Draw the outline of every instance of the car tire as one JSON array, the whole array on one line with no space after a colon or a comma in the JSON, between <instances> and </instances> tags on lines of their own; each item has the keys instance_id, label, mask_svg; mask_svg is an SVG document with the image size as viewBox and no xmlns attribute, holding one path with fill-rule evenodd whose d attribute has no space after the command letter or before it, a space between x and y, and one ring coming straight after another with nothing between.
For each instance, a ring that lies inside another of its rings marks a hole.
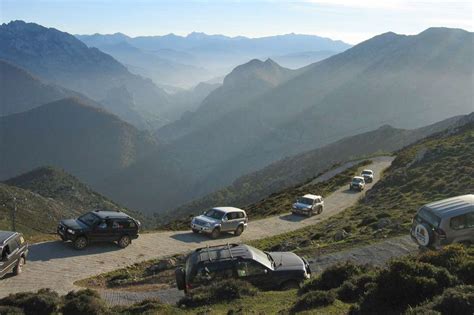
<instances>
[{"instance_id":1,"label":"car tire","mask_svg":"<svg viewBox=\"0 0 474 315\"><path fill-rule=\"evenodd\" d=\"M178 290L184 290L186 289L185 278L185 272L184 268L180 267L175 270L175 274L176 282Z\"/></svg>"},{"instance_id":2,"label":"car tire","mask_svg":"<svg viewBox=\"0 0 474 315\"><path fill-rule=\"evenodd\" d=\"M74 248L78 250L81 250L87 247L88 243L88 241L86 237L84 236L80 236L76 238L73 243Z\"/></svg>"},{"instance_id":3,"label":"car tire","mask_svg":"<svg viewBox=\"0 0 474 315\"><path fill-rule=\"evenodd\" d=\"M25 264L25 259L24 257L20 257L20 260L19 258L18 262L13 271L14 275L18 275L22 273L24 264Z\"/></svg>"},{"instance_id":4,"label":"car tire","mask_svg":"<svg viewBox=\"0 0 474 315\"><path fill-rule=\"evenodd\" d=\"M318 214L321 214L323 212L323 208L321 205L318 209Z\"/></svg>"},{"instance_id":5,"label":"car tire","mask_svg":"<svg viewBox=\"0 0 474 315\"><path fill-rule=\"evenodd\" d=\"M281 284L280 289L283 291L294 289L299 289L300 287L300 283L298 281L294 280L288 280Z\"/></svg>"},{"instance_id":6,"label":"car tire","mask_svg":"<svg viewBox=\"0 0 474 315\"><path fill-rule=\"evenodd\" d=\"M200 233L199 232L198 230L194 229L192 229L192 232L196 234Z\"/></svg>"},{"instance_id":7,"label":"car tire","mask_svg":"<svg viewBox=\"0 0 474 315\"><path fill-rule=\"evenodd\" d=\"M130 236L126 235L123 235L118 241L117 243L120 248L124 248L128 247L131 243L131 239Z\"/></svg>"},{"instance_id":8,"label":"car tire","mask_svg":"<svg viewBox=\"0 0 474 315\"><path fill-rule=\"evenodd\" d=\"M236 229L234 233L235 236L240 236L243 232L244 228L243 225L239 225Z\"/></svg>"},{"instance_id":9,"label":"car tire","mask_svg":"<svg viewBox=\"0 0 474 315\"><path fill-rule=\"evenodd\" d=\"M218 238L220 234L220 229L218 228L214 228L214 229L211 234L211 238L214 239Z\"/></svg>"}]
</instances>

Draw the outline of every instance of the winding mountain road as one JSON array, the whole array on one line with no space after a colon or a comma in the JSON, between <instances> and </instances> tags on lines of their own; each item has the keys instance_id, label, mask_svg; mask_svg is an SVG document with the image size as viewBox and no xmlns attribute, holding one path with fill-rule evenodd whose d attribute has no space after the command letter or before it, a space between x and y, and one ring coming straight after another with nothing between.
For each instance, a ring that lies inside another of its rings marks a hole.
<instances>
[{"instance_id":1,"label":"winding mountain road","mask_svg":"<svg viewBox=\"0 0 474 315\"><path fill-rule=\"evenodd\" d=\"M190 231L170 231L142 234L139 239L133 241L133 244L125 249L120 249L114 244L94 244L82 251L75 250L67 244L57 241L41 243L30 246L30 252L27 263L22 274L15 277L8 277L0 280L0 298L12 293L27 291L35 291L41 288L50 288L62 294L79 288L74 285L75 281L120 268L139 262L155 258L164 257L179 253L183 253L207 245L214 245L229 242L243 242L273 236L315 224L336 214L355 204L362 194L348 191L346 184L325 199L325 207L322 214L308 218L286 214L281 215L250 222L247 230L239 238L232 235L223 235L219 240L211 240L205 236L194 234ZM372 159L373 163L366 168L374 169L375 175L374 182L367 185L367 190L379 180L380 173L391 164L393 157L378 157ZM328 174L323 174L321 178L328 179Z\"/></svg>"}]
</instances>

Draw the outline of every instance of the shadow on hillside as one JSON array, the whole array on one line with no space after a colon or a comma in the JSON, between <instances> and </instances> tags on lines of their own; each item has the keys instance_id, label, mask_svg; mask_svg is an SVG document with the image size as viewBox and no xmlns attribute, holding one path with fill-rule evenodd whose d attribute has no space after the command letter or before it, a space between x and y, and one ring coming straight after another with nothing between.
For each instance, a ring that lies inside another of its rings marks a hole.
<instances>
[{"instance_id":1,"label":"shadow on hillside","mask_svg":"<svg viewBox=\"0 0 474 315\"><path fill-rule=\"evenodd\" d=\"M176 240L188 243L204 243L213 239L205 235L201 234L197 234L190 232L188 233L181 233L172 235L171 238L175 239ZM237 237L231 233L224 233L224 232L220 234L220 236L215 240L226 240L235 238L237 242L238 238L239 237Z\"/></svg>"},{"instance_id":2,"label":"shadow on hillside","mask_svg":"<svg viewBox=\"0 0 474 315\"><path fill-rule=\"evenodd\" d=\"M121 250L115 243L103 242L105 243L100 242L94 243L89 244L88 247L83 250L77 250L73 248L70 242L55 241L51 242L48 242L31 245L27 260L32 261L47 261L55 259L67 258L71 257L92 255Z\"/></svg>"},{"instance_id":3,"label":"shadow on hillside","mask_svg":"<svg viewBox=\"0 0 474 315\"><path fill-rule=\"evenodd\" d=\"M287 214L287 215L280 216L279 219L292 222L299 222L309 218L309 217L302 215Z\"/></svg>"}]
</instances>

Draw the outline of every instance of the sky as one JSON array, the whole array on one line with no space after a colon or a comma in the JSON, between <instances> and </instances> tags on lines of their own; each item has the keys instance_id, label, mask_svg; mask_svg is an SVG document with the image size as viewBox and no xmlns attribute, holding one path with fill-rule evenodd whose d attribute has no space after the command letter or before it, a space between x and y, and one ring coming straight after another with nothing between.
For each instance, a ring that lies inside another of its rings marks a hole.
<instances>
[{"instance_id":1,"label":"sky","mask_svg":"<svg viewBox=\"0 0 474 315\"><path fill-rule=\"evenodd\" d=\"M221 34L232 36L258 37L292 33L318 35L355 44L381 33L391 31L401 34L416 34L429 27L440 26L459 28L474 31L473 20L474 0L302 0L298 1L282 0L179 0L171 1L147 0L0 0L0 23L7 23L12 20L22 20L56 28L74 34L91 34L96 33L109 34L119 32L132 36L176 34L186 35L192 32L203 32L209 34Z\"/></svg>"}]
</instances>

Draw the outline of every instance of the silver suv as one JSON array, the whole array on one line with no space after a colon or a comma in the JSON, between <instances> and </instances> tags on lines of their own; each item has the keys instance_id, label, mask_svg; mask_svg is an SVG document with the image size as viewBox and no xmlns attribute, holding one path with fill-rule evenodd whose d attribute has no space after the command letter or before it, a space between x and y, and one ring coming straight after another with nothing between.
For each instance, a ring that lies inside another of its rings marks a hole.
<instances>
[{"instance_id":1,"label":"silver suv","mask_svg":"<svg viewBox=\"0 0 474 315\"><path fill-rule=\"evenodd\" d=\"M411 231L411 238L421 247L439 248L445 245L456 243L474 244L474 194L470 194L451 198L427 204L420 208L413 220Z\"/></svg>"},{"instance_id":2,"label":"silver suv","mask_svg":"<svg viewBox=\"0 0 474 315\"><path fill-rule=\"evenodd\" d=\"M301 214L309 216L322 213L324 205L324 202L322 197L318 195L307 194L302 197L297 198L296 202L292 205L292 214Z\"/></svg>"},{"instance_id":3,"label":"silver suv","mask_svg":"<svg viewBox=\"0 0 474 315\"><path fill-rule=\"evenodd\" d=\"M194 233L203 233L208 234L213 238L217 238L221 232L232 232L237 236L241 235L247 226L248 218L244 210L232 207L218 207L206 210L203 214L193 218L191 224L191 228Z\"/></svg>"}]
</instances>

